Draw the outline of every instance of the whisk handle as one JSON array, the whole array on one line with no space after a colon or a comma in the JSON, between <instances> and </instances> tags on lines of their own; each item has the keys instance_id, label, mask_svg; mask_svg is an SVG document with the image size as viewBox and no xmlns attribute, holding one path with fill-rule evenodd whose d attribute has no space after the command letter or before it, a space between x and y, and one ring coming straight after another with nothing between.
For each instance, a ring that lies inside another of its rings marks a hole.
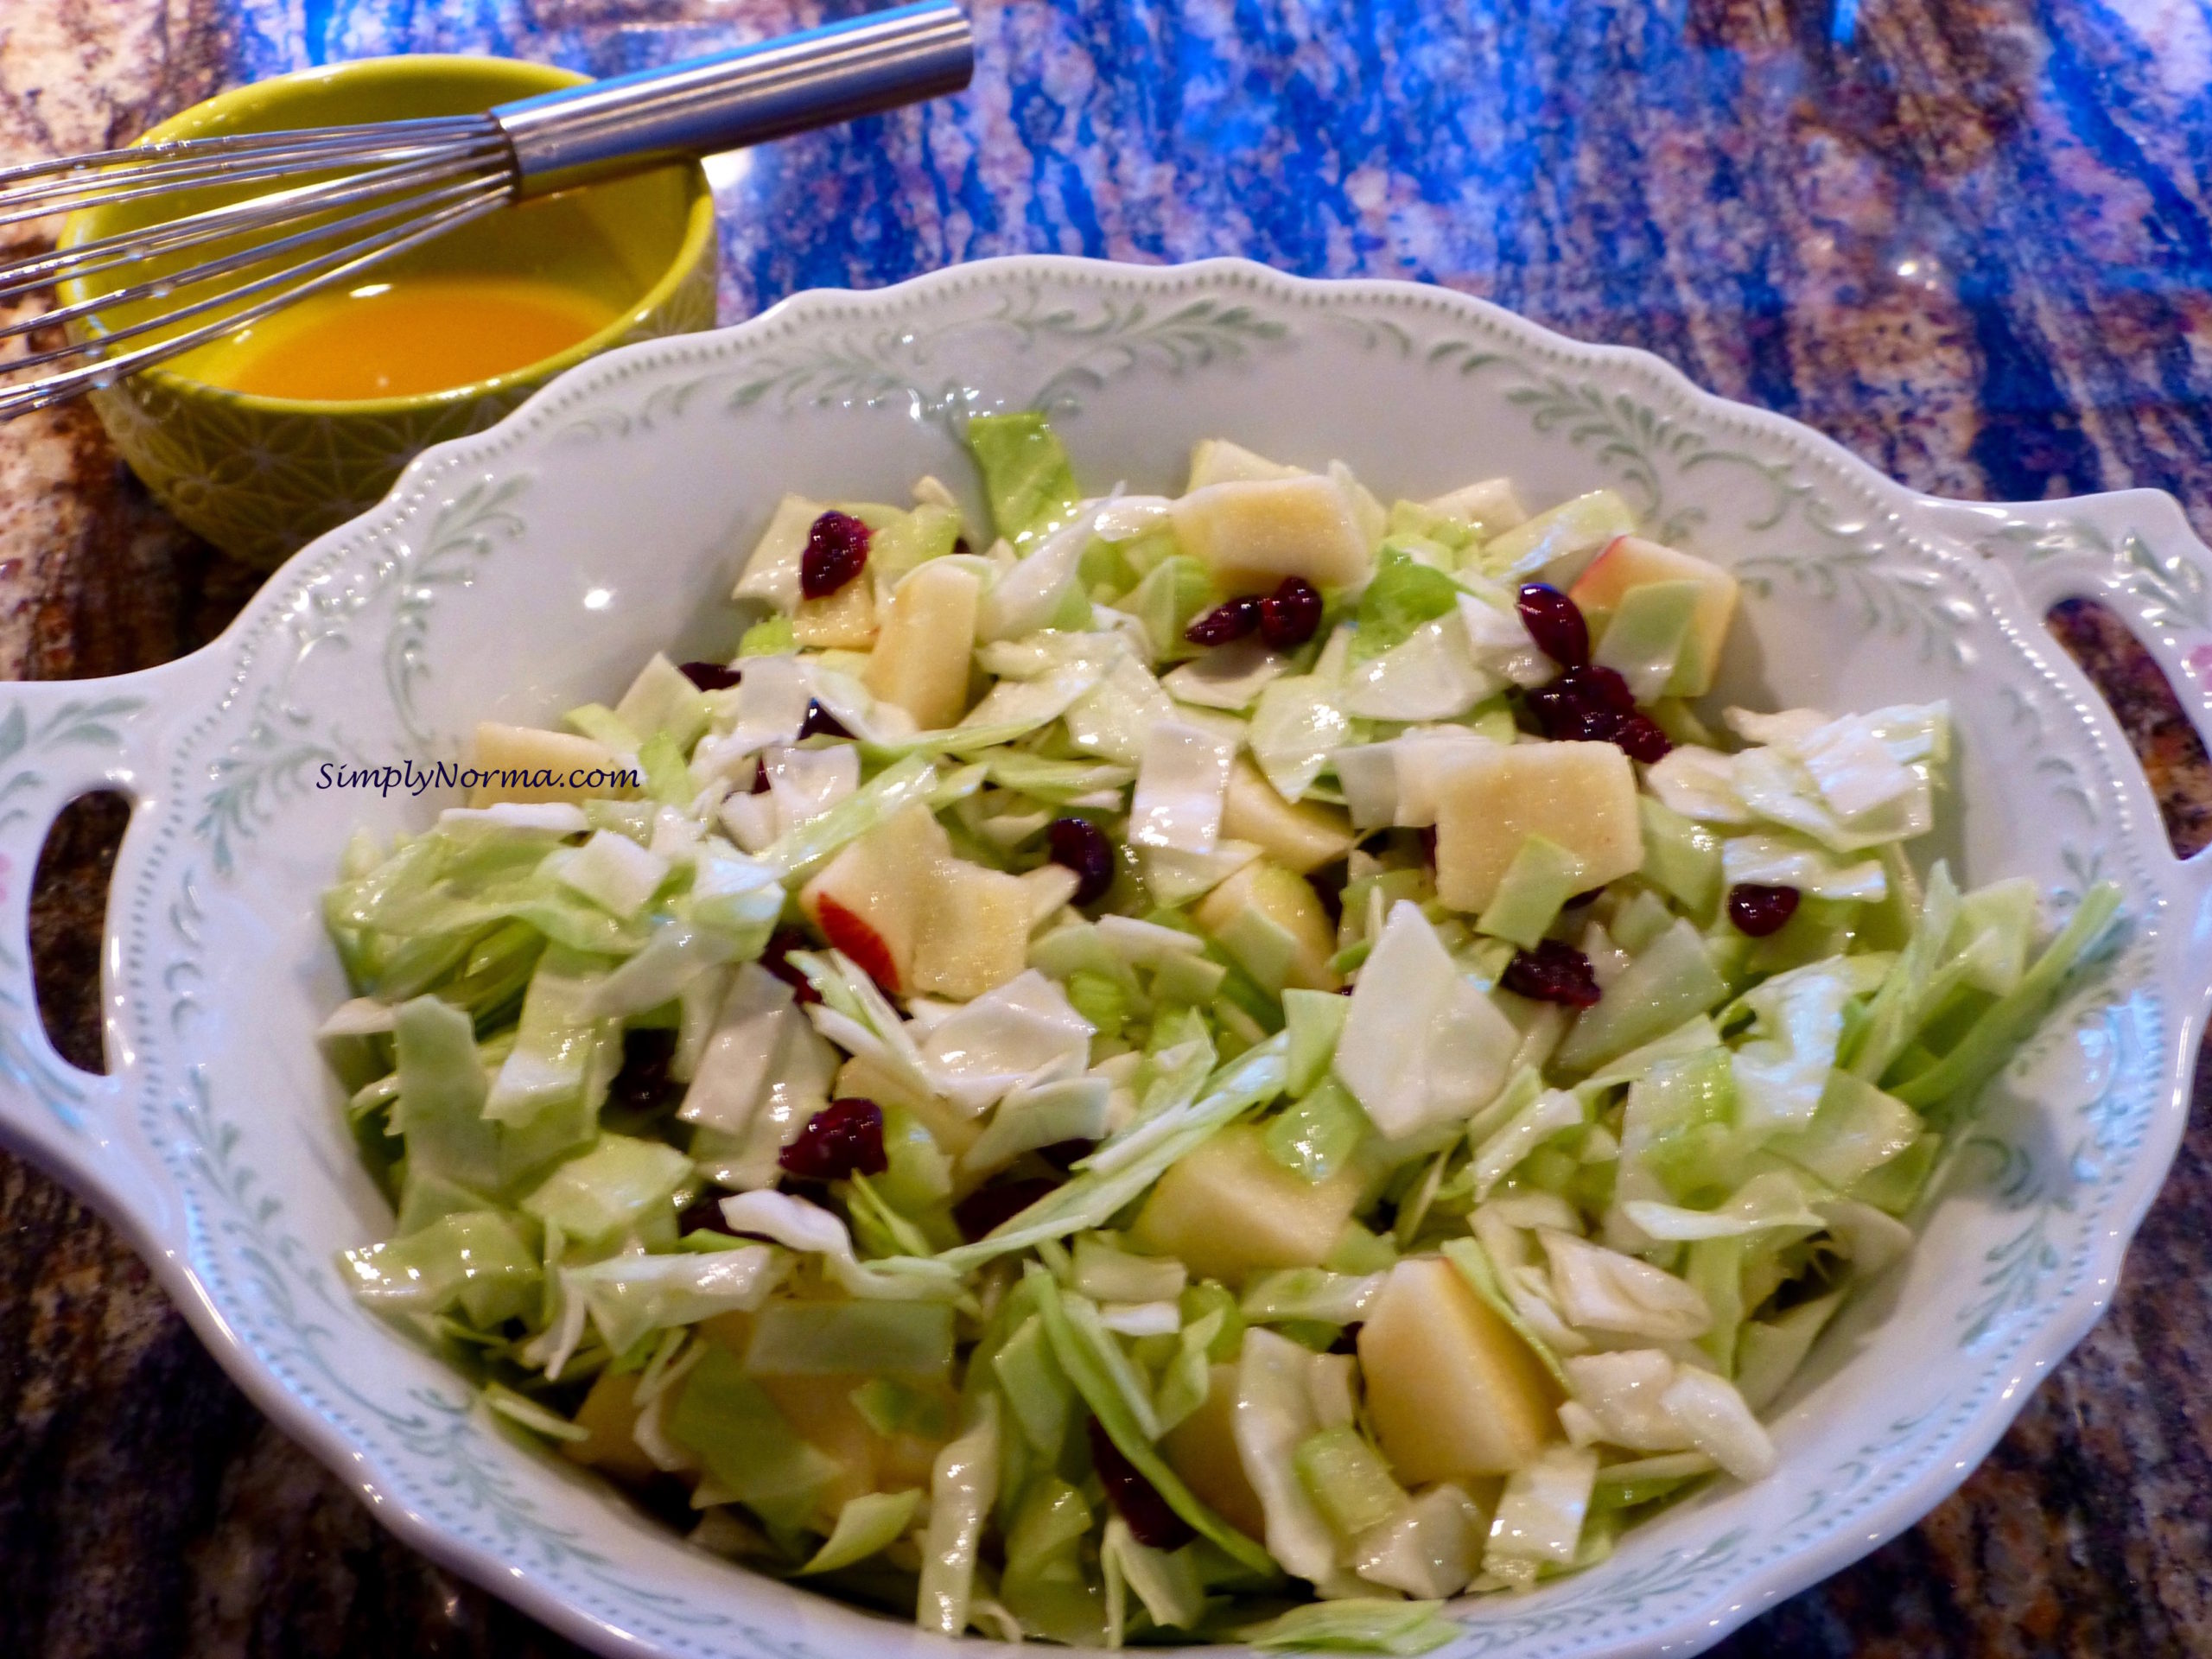
<instances>
[{"instance_id":1,"label":"whisk handle","mask_svg":"<svg viewBox=\"0 0 2212 1659\"><path fill-rule=\"evenodd\" d=\"M492 110L514 149L518 200L675 161L729 150L963 89L970 81L975 57L969 21L953 0L922 0L664 69L641 72L502 105Z\"/></svg>"}]
</instances>

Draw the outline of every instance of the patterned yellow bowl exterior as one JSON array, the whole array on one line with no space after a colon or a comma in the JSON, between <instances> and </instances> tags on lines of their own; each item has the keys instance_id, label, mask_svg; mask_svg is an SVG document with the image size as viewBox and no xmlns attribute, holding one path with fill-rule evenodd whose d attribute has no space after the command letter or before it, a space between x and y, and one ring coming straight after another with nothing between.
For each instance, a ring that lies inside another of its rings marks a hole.
<instances>
[{"instance_id":1,"label":"patterned yellow bowl exterior","mask_svg":"<svg viewBox=\"0 0 2212 1659\"><path fill-rule=\"evenodd\" d=\"M562 353L501 376L435 394L347 403L283 399L245 395L191 378L188 357L92 392L92 405L118 450L156 497L194 531L249 563L272 569L298 547L381 500L408 461L430 444L491 428L566 368L613 346L714 327L716 273L713 200L702 172L695 165L575 193L556 210L588 213L599 222L607 247L649 263L628 286L637 296L611 325ZM482 58L423 56L365 60L285 76L221 94L149 130L144 142L283 127L474 111L585 79L551 67ZM543 268L550 226L519 237L505 213L461 232L476 239L472 253L512 269ZM97 209L71 216L61 238L67 246L130 226L117 209ZM65 303L92 291L74 283L63 288Z\"/></svg>"}]
</instances>

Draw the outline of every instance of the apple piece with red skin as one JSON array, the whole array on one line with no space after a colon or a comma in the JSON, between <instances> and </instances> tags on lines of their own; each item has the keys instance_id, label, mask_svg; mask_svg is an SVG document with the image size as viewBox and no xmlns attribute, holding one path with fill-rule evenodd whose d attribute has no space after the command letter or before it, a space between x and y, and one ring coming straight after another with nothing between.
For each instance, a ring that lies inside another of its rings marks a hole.
<instances>
[{"instance_id":1,"label":"apple piece with red skin","mask_svg":"<svg viewBox=\"0 0 2212 1659\"><path fill-rule=\"evenodd\" d=\"M912 967L923 918L937 880L938 863L950 856L949 838L925 805L917 802L848 846L800 890L800 908L826 940L862 968L887 995L905 995L912 987Z\"/></svg>"},{"instance_id":2,"label":"apple piece with red skin","mask_svg":"<svg viewBox=\"0 0 2212 1659\"><path fill-rule=\"evenodd\" d=\"M1711 689L1738 599L1739 585L1732 574L1702 558L1634 535L1615 537L1572 586L1568 595L1583 612L1595 639L1629 589L1654 582L1692 582L1702 589L1691 620L1690 636L1666 690L1669 696L1700 696Z\"/></svg>"}]
</instances>

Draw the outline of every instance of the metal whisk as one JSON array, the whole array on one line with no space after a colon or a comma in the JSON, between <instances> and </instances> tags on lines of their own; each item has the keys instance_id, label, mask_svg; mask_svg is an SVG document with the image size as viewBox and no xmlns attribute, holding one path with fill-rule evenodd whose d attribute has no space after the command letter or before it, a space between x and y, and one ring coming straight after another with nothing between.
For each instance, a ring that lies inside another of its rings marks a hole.
<instances>
[{"instance_id":1,"label":"metal whisk","mask_svg":"<svg viewBox=\"0 0 2212 1659\"><path fill-rule=\"evenodd\" d=\"M0 170L0 228L97 205L179 200L177 217L0 265L0 302L67 281L125 273L118 287L0 326L0 340L64 324L70 340L0 365L0 373L49 371L0 388L0 421L41 408L193 349L512 202L843 121L965 87L974 68L971 30L954 0L925 0L711 57L506 103L482 114L219 137L143 145ZM267 182L269 192L194 207L192 194ZM166 308L109 321L102 315L144 302Z\"/></svg>"}]
</instances>

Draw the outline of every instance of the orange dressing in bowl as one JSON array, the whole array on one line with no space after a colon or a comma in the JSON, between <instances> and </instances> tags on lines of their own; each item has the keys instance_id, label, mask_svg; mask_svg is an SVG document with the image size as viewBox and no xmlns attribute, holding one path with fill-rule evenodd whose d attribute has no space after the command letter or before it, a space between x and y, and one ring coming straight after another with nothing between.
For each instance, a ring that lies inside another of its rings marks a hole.
<instances>
[{"instance_id":1,"label":"orange dressing in bowl","mask_svg":"<svg viewBox=\"0 0 2212 1659\"><path fill-rule=\"evenodd\" d=\"M414 396L461 387L524 368L569 349L613 321L617 308L588 293L539 277L469 274L410 276L315 296L232 337L194 359L199 378L254 396L297 400L355 401Z\"/></svg>"}]
</instances>

